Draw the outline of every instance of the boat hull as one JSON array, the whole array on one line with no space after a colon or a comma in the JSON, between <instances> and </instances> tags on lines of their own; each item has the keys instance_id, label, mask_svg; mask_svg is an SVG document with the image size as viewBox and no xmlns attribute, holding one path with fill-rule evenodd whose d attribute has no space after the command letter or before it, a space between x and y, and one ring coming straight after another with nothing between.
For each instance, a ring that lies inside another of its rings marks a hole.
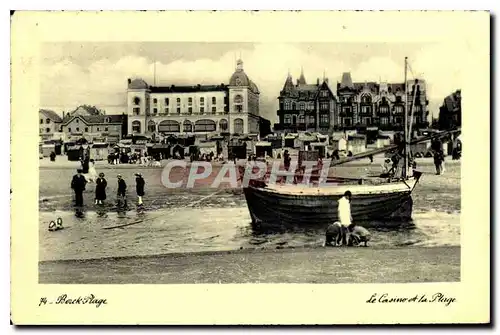
<instances>
[{"instance_id":1,"label":"boat hull","mask_svg":"<svg viewBox=\"0 0 500 335\"><path fill-rule=\"evenodd\" d=\"M297 194L281 191L279 187L271 189L250 186L243 189L254 228L324 226L338 220L338 201L345 191L341 188L338 192L328 192L324 194L320 191L299 192ZM353 185L348 188L352 192L351 209L351 214L354 222L361 224L376 221L380 222L395 221L403 222L411 220L413 203L411 195L412 185L395 183L392 188L385 185L381 187L375 186Z\"/></svg>"}]
</instances>

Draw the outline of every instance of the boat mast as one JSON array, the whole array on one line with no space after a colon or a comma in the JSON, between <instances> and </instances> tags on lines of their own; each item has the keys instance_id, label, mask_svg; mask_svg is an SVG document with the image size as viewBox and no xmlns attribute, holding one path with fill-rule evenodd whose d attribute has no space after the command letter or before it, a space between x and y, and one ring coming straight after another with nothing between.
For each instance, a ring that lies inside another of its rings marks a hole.
<instances>
[{"instance_id":1,"label":"boat mast","mask_svg":"<svg viewBox=\"0 0 500 335\"><path fill-rule=\"evenodd\" d=\"M407 86L407 57L405 57L404 64L404 76L405 84L404 88L405 96L404 120L403 128L404 148L404 158L403 162L404 162L402 170L402 176L405 180L407 176L407 168L408 164L407 159L407 150L408 140L407 127L408 119L407 121L408 106L407 99L408 101Z\"/></svg>"}]
</instances>

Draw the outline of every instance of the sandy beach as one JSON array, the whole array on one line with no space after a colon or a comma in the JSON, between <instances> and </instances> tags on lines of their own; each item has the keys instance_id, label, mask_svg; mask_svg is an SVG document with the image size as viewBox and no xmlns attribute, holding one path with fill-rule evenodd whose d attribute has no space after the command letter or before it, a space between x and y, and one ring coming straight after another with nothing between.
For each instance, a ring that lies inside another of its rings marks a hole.
<instances>
[{"instance_id":1,"label":"sandy beach","mask_svg":"<svg viewBox=\"0 0 500 335\"><path fill-rule=\"evenodd\" d=\"M39 262L39 282L45 284L55 283L62 284L156 284L233 283L406 283L429 282L454 282L460 280L460 247L406 248L392 248L386 249L357 247L353 248L309 248L266 250L246 250L219 252L174 254L139 257L105 258L90 260L78 260Z\"/></svg>"}]
</instances>

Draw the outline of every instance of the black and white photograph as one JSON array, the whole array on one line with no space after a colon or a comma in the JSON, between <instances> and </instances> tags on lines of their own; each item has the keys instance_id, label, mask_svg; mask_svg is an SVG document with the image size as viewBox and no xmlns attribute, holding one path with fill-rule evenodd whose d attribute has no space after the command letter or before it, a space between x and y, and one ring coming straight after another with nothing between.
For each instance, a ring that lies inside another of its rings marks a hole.
<instances>
[{"instance_id":1,"label":"black and white photograph","mask_svg":"<svg viewBox=\"0 0 500 335\"><path fill-rule=\"evenodd\" d=\"M477 87L489 89L488 72L478 77L484 80L471 92L470 62L483 56L470 39L456 32L405 40L369 38L319 40L313 36L320 28L313 24L310 41L305 33L295 40L204 39L158 40L153 38L85 39L48 39L39 41L36 80L38 105L31 105L21 118L13 114L13 126L36 121L39 129L28 130L35 141L27 155L38 152L36 175L23 180L37 195L37 221L24 228L36 232L37 285L72 285L101 285L154 284L257 284L333 284L402 284L459 285L467 276L464 263L464 235L489 230L487 211L473 223L462 220L466 174L488 173L489 145L467 119L477 120L477 127L489 124L489 91L484 91L483 103L478 105ZM431 309L452 308L461 302L454 292L430 288L397 293L378 288L351 303L397 307L430 303ZM54 296L39 294L34 308L43 309L45 305L88 305L95 309L109 308L105 291L81 289L76 294L60 289ZM281 19L306 29L314 13L279 13ZM462 19L489 23L488 13L470 13ZM243 18L244 23L258 25L260 13ZM490 204L487 189L475 198L479 203ZM262 21L258 36L264 36L270 18ZM464 165L465 160L481 165L481 171ZM53 13L46 21L65 13ZM81 24L85 17L72 16ZM350 29L339 22L340 31ZM381 22L379 13L371 22ZM399 21L391 15L396 30Z\"/></svg>"}]
</instances>

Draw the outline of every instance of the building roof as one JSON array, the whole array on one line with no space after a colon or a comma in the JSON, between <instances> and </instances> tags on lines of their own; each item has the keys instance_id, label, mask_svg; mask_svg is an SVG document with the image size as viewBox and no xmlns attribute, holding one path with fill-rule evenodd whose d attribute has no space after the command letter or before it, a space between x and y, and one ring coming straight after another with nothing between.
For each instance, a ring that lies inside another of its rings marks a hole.
<instances>
[{"instance_id":1,"label":"building roof","mask_svg":"<svg viewBox=\"0 0 500 335\"><path fill-rule=\"evenodd\" d=\"M180 93L203 92L220 91L224 91L228 88L223 84L219 85L206 85L184 86L178 86L174 85L168 86L151 86L150 89L151 93Z\"/></svg>"},{"instance_id":2,"label":"building roof","mask_svg":"<svg viewBox=\"0 0 500 335\"><path fill-rule=\"evenodd\" d=\"M54 122L62 122L62 118L55 112L51 110L43 109L39 109L39 113L41 113L47 118L48 118Z\"/></svg>"},{"instance_id":3,"label":"building roof","mask_svg":"<svg viewBox=\"0 0 500 335\"><path fill-rule=\"evenodd\" d=\"M121 124L123 119L123 115L97 115L83 116L77 115L79 116L69 117L71 118L66 118L63 124L66 125L70 123L73 119L78 118L82 119L85 123L90 125L95 124Z\"/></svg>"},{"instance_id":4,"label":"building roof","mask_svg":"<svg viewBox=\"0 0 500 335\"><path fill-rule=\"evenodd\" d=\"M243 68L243 64L242 60L238 60L237 63L237 67L235 71L232 75L229 81L229 86L248 86L251 91L256 94L260 93L258 88L256 84L252 82L244 71Z\"/></svg>"},{"instance_id":5,"label":"building roof","mask_svg":"<svg viewBox=\"0 0 500 335\"><path fill-rule=\"evenodd\" d=\"M343 87L354 88L350 72L344 72L342 75L341 84L340 82L340 87Z\"/></svg>"},{"instance_id":6,"label":"building roof","mask_svg":"<svg viewBox=\"0 0 500 335\"><path fill-rule=\"evenodd\" d=\"M128 89L148 89L149 87L147 83L142 79L141 78L137 78L132 80L130 78L128 84Z\"/></svg>"}]
</instances>

